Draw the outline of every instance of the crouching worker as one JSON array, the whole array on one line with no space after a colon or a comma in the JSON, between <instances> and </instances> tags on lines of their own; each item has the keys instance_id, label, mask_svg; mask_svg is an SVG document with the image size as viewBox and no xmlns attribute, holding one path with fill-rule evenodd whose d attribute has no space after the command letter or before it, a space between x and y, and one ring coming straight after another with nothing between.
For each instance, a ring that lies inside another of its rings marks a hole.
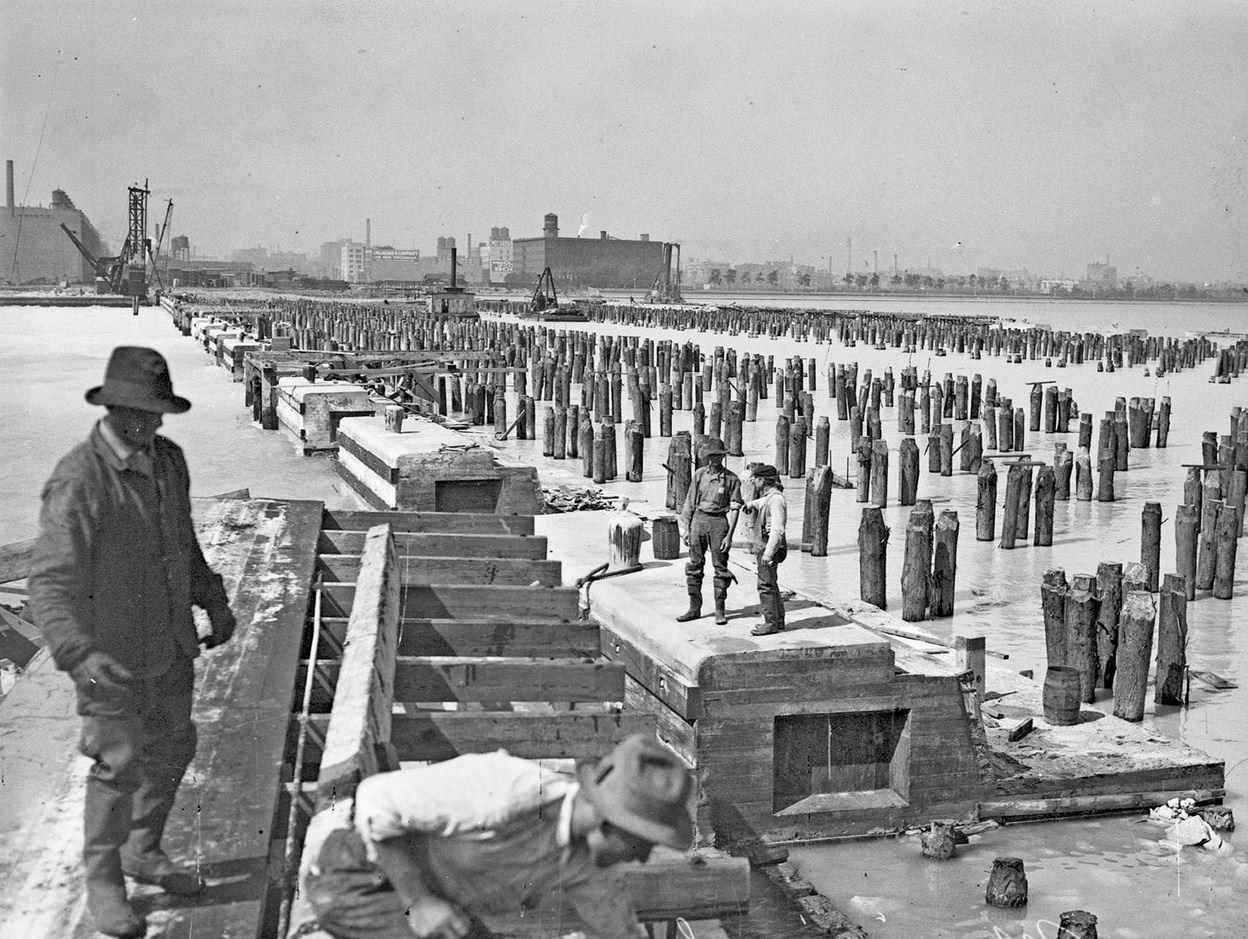
<instances>
[{"instance_id":1,"label":"crouching worker","mask_svg":"<svg viewBox=\"0 0 1248 939\"><path fill-rule=\"evenodd\" d=\"M634 734L596 764L579 767L575 779L503 752L467 755L434 765L374 775L362 781L356 793L354 827L333 831L323 843L303 881L320 929L339 939L397 939L415 936L448 939L488 934L477 917L530 910L543 898L573 906L588 934L605 939L644 936L629 898L606 868L623 861L645 861L656 843L685 851L692 843L692 826L686 805L691 785L689 772L654 739Z\"/></svg>"}]
</instances>

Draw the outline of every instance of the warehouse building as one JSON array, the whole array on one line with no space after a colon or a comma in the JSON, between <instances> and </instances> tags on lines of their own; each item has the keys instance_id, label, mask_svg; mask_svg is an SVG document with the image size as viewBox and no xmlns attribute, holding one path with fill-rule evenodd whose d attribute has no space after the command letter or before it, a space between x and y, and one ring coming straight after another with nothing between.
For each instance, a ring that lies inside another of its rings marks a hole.
<instances>
[{"instance_id":1,"label":"warehouse building","mask_svg":"<svg viewBox=\"0 0 1248 939\"><path fill-rule=\"evenodd\" d=\"M6 205L0 213L0 280L15 284L94 283L96 272L61 228L62 223L77 237L94 257L98 258L107 253L104 243L88 218L61 189L54 189L50 206L19 206L15 204L13 162L6 160Z\"/></svg>"},{"instance_id":2,"label":"warehouse building","mask_svg":"<svg viewBox=\"0 0 1248 939\"><path fill-rule=\"evenodd\" d=\"M663 258L663 245L643 234L636 240L611 237L603 230L597 238L559 237L557 214L546 214L543 235L539 238L516 239L512 241L513 271L508 280L528 283L536 281L546 267L550 267L556 282L561 285L640 290L648 290L660 269Z\"/></svg>"}]
</instances>

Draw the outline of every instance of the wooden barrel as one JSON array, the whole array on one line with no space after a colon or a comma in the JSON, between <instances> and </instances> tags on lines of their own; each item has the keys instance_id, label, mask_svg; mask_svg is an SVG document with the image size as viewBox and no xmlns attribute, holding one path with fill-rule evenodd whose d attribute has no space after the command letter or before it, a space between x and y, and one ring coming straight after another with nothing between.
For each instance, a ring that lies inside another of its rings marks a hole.
<instances>
[{"instance_id":1,"label":"wooden barrel","mask_svg":"<svg viewBox=\"0 0 1248 939\"><path fill-rule=\"evenodd\" d=\"M654 519L652 526L653 532L653 557L658 560L668 560L677 559L681 552L681 541L678 522L675 516L661 516Z\"/></svg>"},{"instance_id":2,"label":"wooden barrel","mask_svg":"<svg viewBox=\"0 0 1248 939\"><path fill-rule=\"evenodd\" d=\"M1081 681L1079 669L1071 666L1048 666L1043 689L1043 709L1045 720L1052 725L1072 725L1078 721L1081 697Z\"/></svg>"}]
</instances>

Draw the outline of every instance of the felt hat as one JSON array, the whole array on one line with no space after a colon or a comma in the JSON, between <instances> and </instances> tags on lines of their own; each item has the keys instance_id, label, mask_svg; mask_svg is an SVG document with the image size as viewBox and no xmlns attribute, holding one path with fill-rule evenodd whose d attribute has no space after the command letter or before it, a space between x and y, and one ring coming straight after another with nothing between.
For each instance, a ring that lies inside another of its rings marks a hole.
<instances>
[{"instance_id":1,"label":"felt hat","mask_svg":"<svg viewBox=\"0 0 1248 939\"><path fill-rule=\"evenodd\" d=\"M766 464L758 464L752 470L752 476L758 479L773 481L778 481L780 477L778 470L774 465Z\"/></svg>"},{"instance_id":2,"label":"felt hat","mask_svg":"<svg viewBox=\"0 0 1248 939\"><path fill-rule=\"evenodd\" d=\"M168 365L164 357L154 349L142 347L120 346L114 349L107 364L104 383L87 391L84 398L93 405L126 407L157 413L183 413L190 409L192 402L174 394Z\"/></svg>"},{"instance_id":3,"label":"felt hat","mask_svg":"<svg viewBox=\"0 0 1248 939\"><path fill-rule=\"evenodd\" d=\"M651 737L636 733L625 739L595 765L584 765L577 770L582 792L604 819L638 837L679 850L687 850L692 844L692 825L687 806L692 784L690 774L677 757Z\"/></svg>"},{"instance_id":4,"label":"felt hat","mask_svg":"<svg viewBox=\"0 0 1248 939\"><path fill-rule=\"evenodd\" d=\"M713 454L726 455L727 451L724 443L722 439L715 437L709 437L703 445L703 455L708 456Z\"/></svg>"}]
</instances>

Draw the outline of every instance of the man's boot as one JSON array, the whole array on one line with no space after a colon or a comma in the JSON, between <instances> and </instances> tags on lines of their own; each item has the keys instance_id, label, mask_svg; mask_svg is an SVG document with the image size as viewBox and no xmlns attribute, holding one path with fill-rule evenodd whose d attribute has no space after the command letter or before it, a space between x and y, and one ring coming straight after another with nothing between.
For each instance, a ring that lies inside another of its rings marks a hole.
<instances>
[{"instance_id":1,"label":"man's boot","mask_svg":"<svg viewBox=\"0 0 1248 939\"><path fill-rule=\"evenodd\" d=\"M176 795L184 770L180 765L157 762L148 769L143 781L133 797L133 813L127 838L120 851L121 863L124 874L141 883L159 886L168 893L183 896L193 896L202 892L205 886L197 873L172 862L160 845L168 818L174 806ZM193 745L189 745L188 756L193 753Z\"/></svg>"},{"instance_id":2,"label":"man's boot","mask_svg":"<svg viewBox=\"0 0 1248 939\"><path fill-rule=\"evenodd\" d=\"M689 591L689 606L686 612L677 616L676 621L682 623L691 621L701 617L701 595L700 591L696 593Z\"/></svg>"},{"instance_id":3,"label":"man's boot","mask_svg":"<svg viewBox=\"0 0 1248 939\"><path fill-rule=\"evenodd\" d=\"M87 907L98 932L112 937L142 937L146 931L144 924L135 914L128 902L119 851L129 829L132 801L130 796L104 783L88 778L84 811L84 863L87 893Z\"/></svg>"},{"instance_id":4,"label":"man's boot","mask_svg":"<svg viewBox=\"0 0 1248 939\"><path fill-rule=\"evenodd\" d=\"M728 623L725 610L726 606L726 588L718 589L718 584L715 593L714 601L715 607L715 623L718 625L725 625Z\"/></svg>"}]
</instances>

